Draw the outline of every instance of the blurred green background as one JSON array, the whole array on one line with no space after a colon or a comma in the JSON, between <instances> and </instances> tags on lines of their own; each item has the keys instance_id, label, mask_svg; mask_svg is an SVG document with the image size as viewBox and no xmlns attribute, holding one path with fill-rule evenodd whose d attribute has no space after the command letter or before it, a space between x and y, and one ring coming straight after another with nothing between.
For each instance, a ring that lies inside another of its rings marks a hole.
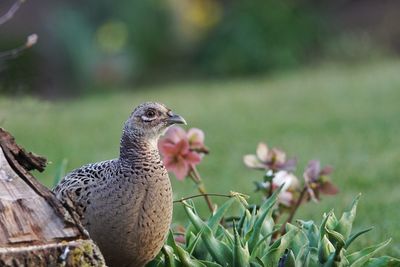
<instances>
[{"instance_id":1,"label":"blurred green background","mask_svg":"<svg viewBox=\"0 0 400 267\"><path fill-rule=\"evenodd\" d=\"M301 178L303 168L310 159L320 159L323 164L332 164L335 169L333 180L342 189L338 196L324 198L320 204L310 204L303 207L297 217L319 221L323 212L334 208L339 214L359 191L363 194L356 223L358 231L373 225L376 229L359 240L359 248L392 237L393 241L384 252L400 258L399 204L400 146L400 62L397 57L400 50L400 2L364 0L316 1L267 0L241 1L192 0L136 1L45 1L26 1L11 21L0 26L0 52L20 45L28 34L35 32L39 35L39 43L15 59L9 60L0 59L0 126L11 132L24 147L48 158L51 163L44 173L35 173L46 185L52 186L57 172L64 159L68 159L67 172L86 163L117 157L122 125L135 105L148 100L163 102L187 119L190 127L199 127L206 133L206 145L212 150L199 167L209 192L227 193L232 190L250 194L254 203L260 199L254 191L253 181L261 179L262 173L246 169L242 163L242 155L254 153L259 140L281 148L300 160L296 174ZM190 181L179 182L172 176L175 198L191 195L197 192ZM1 14L5 13L14 1L9 0L0 2ZM176 221L183 221L184 215L178 204L174 215ZM201 200L196 200L205 213L207 209Z\"/></svg>"},{"instance_id":2,"label":"blurred green background","mask_svg":"<svg viewBox=\"0 0 400 267\"><path fill-rule=\"evenodd\" d=\"M341 61L351 63L396 55L400 52L400 31L399 27L400 3L395 0L376 1L372 0L343 0L333 1L299 0L254 0L250 1L238 0L193 0L189 1L175 0L122 0L117 3L104 0L72 1L57 1L43 0L39 2L27 0L12 19L0 27L0 52L19 45L29 33L37 33L40 39L39 44L16 59L0 63L1 75L0 90L12 95L28 93L47 98L73 97L87 93L125 88L135 90L144 84L172 82L179 80L193 80L261 75L279 70L296 69L302 66L328 61ZM2 14L17 0L5 0L0 3Z\"/></svg>"}]
</instances>

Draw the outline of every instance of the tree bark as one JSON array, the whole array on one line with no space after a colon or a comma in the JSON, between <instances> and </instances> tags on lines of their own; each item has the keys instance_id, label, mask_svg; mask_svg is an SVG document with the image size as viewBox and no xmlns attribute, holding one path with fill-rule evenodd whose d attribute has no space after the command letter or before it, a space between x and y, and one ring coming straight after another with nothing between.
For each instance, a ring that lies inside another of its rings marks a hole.
<instances>
[{"instance_id":1,"label":"tree bark","mask_svg":"<svg viewBox=\"0 0 400 267\"><path fill-rule=\"evenodd\" d=\"M89 237L86 231L81 225L76 213L70 205L61 203L53 193L32 176L29 171L35 169L43 172L46 164L46 159L26 151L15 143L14 138L0 127L0 266L105 266L104 260L99 249Z\"/></svg>"}]
</instances>

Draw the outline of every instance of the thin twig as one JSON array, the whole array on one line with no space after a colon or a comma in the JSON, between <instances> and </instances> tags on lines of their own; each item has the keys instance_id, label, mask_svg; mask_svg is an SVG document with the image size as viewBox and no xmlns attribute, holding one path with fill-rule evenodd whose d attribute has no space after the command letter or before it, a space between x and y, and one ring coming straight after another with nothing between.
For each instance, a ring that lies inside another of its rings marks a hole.
<instances>
[{"instance_id":1,"label":"thin twig","mask_svg":"<svg viewBox=\"0 0 400 267\"><path fill-rule=\"evenodd\" d=\"M209 196L223 197L230 198L235 196L223 194L211 193L206 193L204 194L200 194L179 199L180 200L176 200L172 202L175 203L181 203L186 200L200 197Z\"/></svg>"},{"instance_id":2,"label":"thin twig","mask_svg":"<svg viewBox=\"0 0 400 267\"><path fill-rule=\"evenodd\" d=\"M191 166L191 173L193 174L193 178L194 178L196 183L202 183L202 181L200 180L202 180L200 175L196 167L195 166Z\"/></svg>"},{"instance_id":3,"label":"thin twig","mask_svg":"<svg viewBox=\"0 0 400 267\"><path fill-rule=\"evenodd\" d=\"M212 214L214 211L214 207L211 200L208 196L206 192L205 188L200 175L195 166L191 166L191 170L189 174L190 176L197 185L199 192L203 195L205 199L209 209L211 212Z\"/></svg>"},{"instance_id":4,"label":"thin twig","mask_svg":"<svg viewBox=\"0 0 400 267\"><path fill-rule=\"evenodd\" d=\"M26 41L25 44L21 46L7 51L1 52L0 53L0 59L4 60L11 59L15 58L21 54L24 50L29 48L36 44L38 37L36 34L32 34L28 36Z\"/></svg>"},{"instance_id":5,"label":"thin twig","mask_svg":"<svg viewBox=\"0 0 400 267\"><path fill-rule=\"evenodd\" d=\"M24 0L17 0L4 15L0 16L0 25L4 24L6 22L11 19L22 4L23 4Z\"/></svg>"}]
</instances>

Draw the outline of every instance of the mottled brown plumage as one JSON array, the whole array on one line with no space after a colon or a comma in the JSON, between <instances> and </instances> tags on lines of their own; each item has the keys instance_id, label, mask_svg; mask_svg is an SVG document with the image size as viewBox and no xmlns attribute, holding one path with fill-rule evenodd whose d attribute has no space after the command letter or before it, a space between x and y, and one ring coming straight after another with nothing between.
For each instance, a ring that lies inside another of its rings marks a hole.
<instances>
[{"instance_id":1,"label":"mottled brown plumage","mask_svg":"<svg viewBox=\"0 0 400 267\"><path fill-rule=\"evenodd\" d=\"M171 125L177 123L186 123L181 116L175 115L163 105L156 103L144 103L135 109L125 124L121 140L120 153L119 158L83 166L67 175L57 186L54 190L58 198L65 201L67 197L75 204L78 211L82 216L82 222L93 240L97 243L105 258L107 265L112 266L143 266L157 255L163 244L171 222L172 214L172 192L169 178L158 153L157 142L161 134Z\"/></svg>"}]
</instances>

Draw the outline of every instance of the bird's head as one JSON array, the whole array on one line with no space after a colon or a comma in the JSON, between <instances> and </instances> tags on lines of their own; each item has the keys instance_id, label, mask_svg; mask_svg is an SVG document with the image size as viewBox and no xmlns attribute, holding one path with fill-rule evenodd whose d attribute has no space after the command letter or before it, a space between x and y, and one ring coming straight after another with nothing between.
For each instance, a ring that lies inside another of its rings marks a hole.
<instances>
[{"instance_id":1,"label":"bird's head","mask_svg":"<svg viewBox=\"0 0 400 267\"><path fill-rule=\"evenodd\" d=\"M125 124L125 129L133 133L137 136L142 137L147 140L157 142L158 138L164 133L167 128L175 124L187 124L183 117L174 113L164 105L159 103L153 102L147 102L142 104L135 108L131 115Z\"/></svg>"}]
</instances>

